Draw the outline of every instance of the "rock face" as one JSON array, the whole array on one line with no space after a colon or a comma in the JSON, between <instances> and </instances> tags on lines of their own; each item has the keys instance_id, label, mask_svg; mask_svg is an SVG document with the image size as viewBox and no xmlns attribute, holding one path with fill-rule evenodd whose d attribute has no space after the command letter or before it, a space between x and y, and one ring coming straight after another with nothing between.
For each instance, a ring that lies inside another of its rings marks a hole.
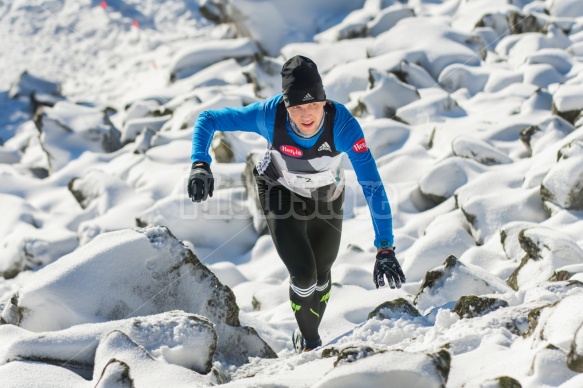
<instances>
[{"instance_id":1,"label":"rock face","mask_svg":"<svg viewBox=\"0 0 583 388\"><path fill-rule=\"evenodd\" d=\"M218 336L218 350L226 359L235 364L245 363L249 357L277 357L272 349L249 327L241 327L238 316L239 312L233 292L221 283L197 258L194 254L179 241L164 227L151 227L142 229L126 230L102 234L89 243L35 274L6 308L1 317L7 322L36 332L59 330L83 323L100 322L161 313L172 310L181 310L206 317L215 325ZM92 277L84 278L83 273L91 273Z\"/></svg>"}]
</instances>

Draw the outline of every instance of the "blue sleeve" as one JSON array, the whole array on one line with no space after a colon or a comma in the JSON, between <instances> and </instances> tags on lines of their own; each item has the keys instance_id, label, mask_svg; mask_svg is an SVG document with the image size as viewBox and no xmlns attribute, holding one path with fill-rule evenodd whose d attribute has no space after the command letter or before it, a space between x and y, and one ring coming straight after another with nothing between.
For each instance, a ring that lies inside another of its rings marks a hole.
<instances>
[{"instance_id":1,"label":"blue sleeve","mask_svg":"<svg viewBox=\"0 0 583 388\"><path fill-rule=\"evenodd\" d=\"M254 132L262 136L270 142L273 140L273 131L277 106L281 98L281 94L270 99L248 105L244 107L226 108L204 111L198 117L194 126L192 142L191 162L204 161L210 164L212 159L208 152L209 148L214 136L215 131L227 132L236 131Z\"/></svg>"},{"instance_id":2,"label":"blue sleeve","mask_svg":"<svg viewBox=\"0 0 583 388\"><path fill-rule=\"evenodd\" d=\"M392 213L386 192L378 171L375 160L364 142L364 134L358 122L343 105L335 103L336 111L334 126L334 137L336 148L340 151L347 153L356 173L358 181L361 186L370 211L375 233L374 245L378 248L393 247L394 241L392 226Z\"/></svg>"}]
</instances>

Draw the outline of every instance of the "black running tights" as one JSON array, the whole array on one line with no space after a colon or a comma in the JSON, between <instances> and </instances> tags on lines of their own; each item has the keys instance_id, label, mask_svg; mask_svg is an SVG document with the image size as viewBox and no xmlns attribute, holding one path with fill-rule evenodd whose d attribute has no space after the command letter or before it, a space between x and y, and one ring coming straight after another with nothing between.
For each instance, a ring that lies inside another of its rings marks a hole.
<instances>
[{"instance_id":1,"label":"black running tights","mask_svg":"<svg viewBox=\"0 0 583 388\"><path fill-rule=\"evenodd\" d=\"M262 206L271 235L278 253L290 273L290 301L299 328L307 342L313 342L319 340L318 328L330 297L331 283L331 268L337 256L341 235L343 204L343 193L336 200L329 202L318 201L295 194L283 186L268 183L256 174L259 199Z\"/></svg>"}]
</instances>

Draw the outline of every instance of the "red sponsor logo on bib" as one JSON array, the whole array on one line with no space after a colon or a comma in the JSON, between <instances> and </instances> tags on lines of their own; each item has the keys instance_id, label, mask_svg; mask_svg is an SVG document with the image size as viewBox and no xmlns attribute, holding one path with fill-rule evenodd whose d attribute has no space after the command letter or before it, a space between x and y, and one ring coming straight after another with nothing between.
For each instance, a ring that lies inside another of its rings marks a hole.
<instances>
[{"instance_id":1,"label":"red sponsor logo on bib","mask_svg":"<svg viewBox=\"0 0 583 388\"><path fill-rule=\"evenodd\" d=\"M364 138L362 138L355 142L352 148L355 152L357 152L361 153L367 151L368 149Z\"/></svg>"},{"instance_id":2,"label":"red sponsor logo on bib","mask_svg":"<svg viewBox=\"0 0 583 388\"><path fill-rule=\"evenodd\" d=\"M303 151L296 147L287 145L283 145L279 147L280 152L288 156L296 158L299 158L303 156Z\"/></svg>"}]
</instances>

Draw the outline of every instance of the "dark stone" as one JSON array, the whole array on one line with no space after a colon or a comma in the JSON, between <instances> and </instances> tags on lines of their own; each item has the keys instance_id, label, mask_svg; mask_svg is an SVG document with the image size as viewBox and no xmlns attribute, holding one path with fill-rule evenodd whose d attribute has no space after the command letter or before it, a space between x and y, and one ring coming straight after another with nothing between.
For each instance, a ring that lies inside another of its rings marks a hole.
<instances>
[{"instance_id":1,"label":"dark stone","mask_svg":"<svg viewBox=\"0 0 583 388\"><path fill-rule=\"evenodd\" d=\"M215 160L220 163L232 163L234 160L234 153L231 145L228 141L223 133L220 132L215 135L215 139L213 141L211 145L215 155Z\"/></svg>"},{"instance_id":2,"label":"dark stone","mask_svg":"<svg viewBox=\"0 0 583 388\"><path fill-rule=\"evenodd\" d=\"M438 372L442 378L442 380L444 387L447 382L448 378L451 367L451 355L448 350L442 348L439 352L428 355L432 360Z\"/></svg>"},{"instance_id":3,"label":"dark stone","mask_svg":"<svg viewBox=\"0 0 583 388\"><path fill-rule=\"evenodd\" d=\"M388 301L376 307L373 311L368 314L368 319L377 318L381 320L385 319L389 319L391 314L397 314L408 315L412 317L421 317L421 315L415 307L409 303L405 298L399 298L392 301Z\"/></svg>"},{"instance_id":4,"label":"dark stone","mask_svg":"<svg viewBox=\"0 0 583 388\"><path fill-rule=\"evenodd\" d=\"M508 303L503 300L495 298L482 297L471 295L467 296L464 296L459 299L454 307L453 312L457 313L462 318L472 318L485 315L502 307L508 307Z\"/></svg>"},{"instance_id":5,"label":"dark stone","mask_svg":"<svg viewBox=\"0 0 583 388\"><path fill-rule=\"evenodd\" d=\"M495 381L497 381L499 385L499 388L522 388L522 386L519 381L511 377L507 376L496 377Z\"/></svg>"},{"instance_id":6,"label":"dark stone","mask_svg":"<svg viewBox=\"0 0 583 388\"><path fill-rule=\"evenodd\" d=\"M386 351L379 349L374 349L368 346L350 346L345 348L338 351L337 359L334 363L335 367L342 363L351 363L358 360L377 354L383 353Z\"/></svg>"},{"instance_id":7,"label":"dark stone","mask_svg":"<svg viewBox=\"0 0 583 388\"><path fill-rule=\"evenodd\" d=\"M134 388L134 384L133 380L130 375L130 367L123 361L112 358L105 366L102 372L100 377L95 386L95 388L104 388L114 383L116 388ZM112 379L116 379L113 382ZM104 377L106 378L104 381Z\"/></svg>"},{"instance_id":8,"label":"dark stone","mask_svg":"<svg viewBox=\"0 0 583 388\"><path fill-rule=\"evenodd\" d=\"M569 368L574 371L579 373L583 373L583 354L578 353L577 345L578 339L583 333L583 324L576 330L574 338L571 344L570 350L567 356L567 364Z\"/></svg>"}]
</instances>

